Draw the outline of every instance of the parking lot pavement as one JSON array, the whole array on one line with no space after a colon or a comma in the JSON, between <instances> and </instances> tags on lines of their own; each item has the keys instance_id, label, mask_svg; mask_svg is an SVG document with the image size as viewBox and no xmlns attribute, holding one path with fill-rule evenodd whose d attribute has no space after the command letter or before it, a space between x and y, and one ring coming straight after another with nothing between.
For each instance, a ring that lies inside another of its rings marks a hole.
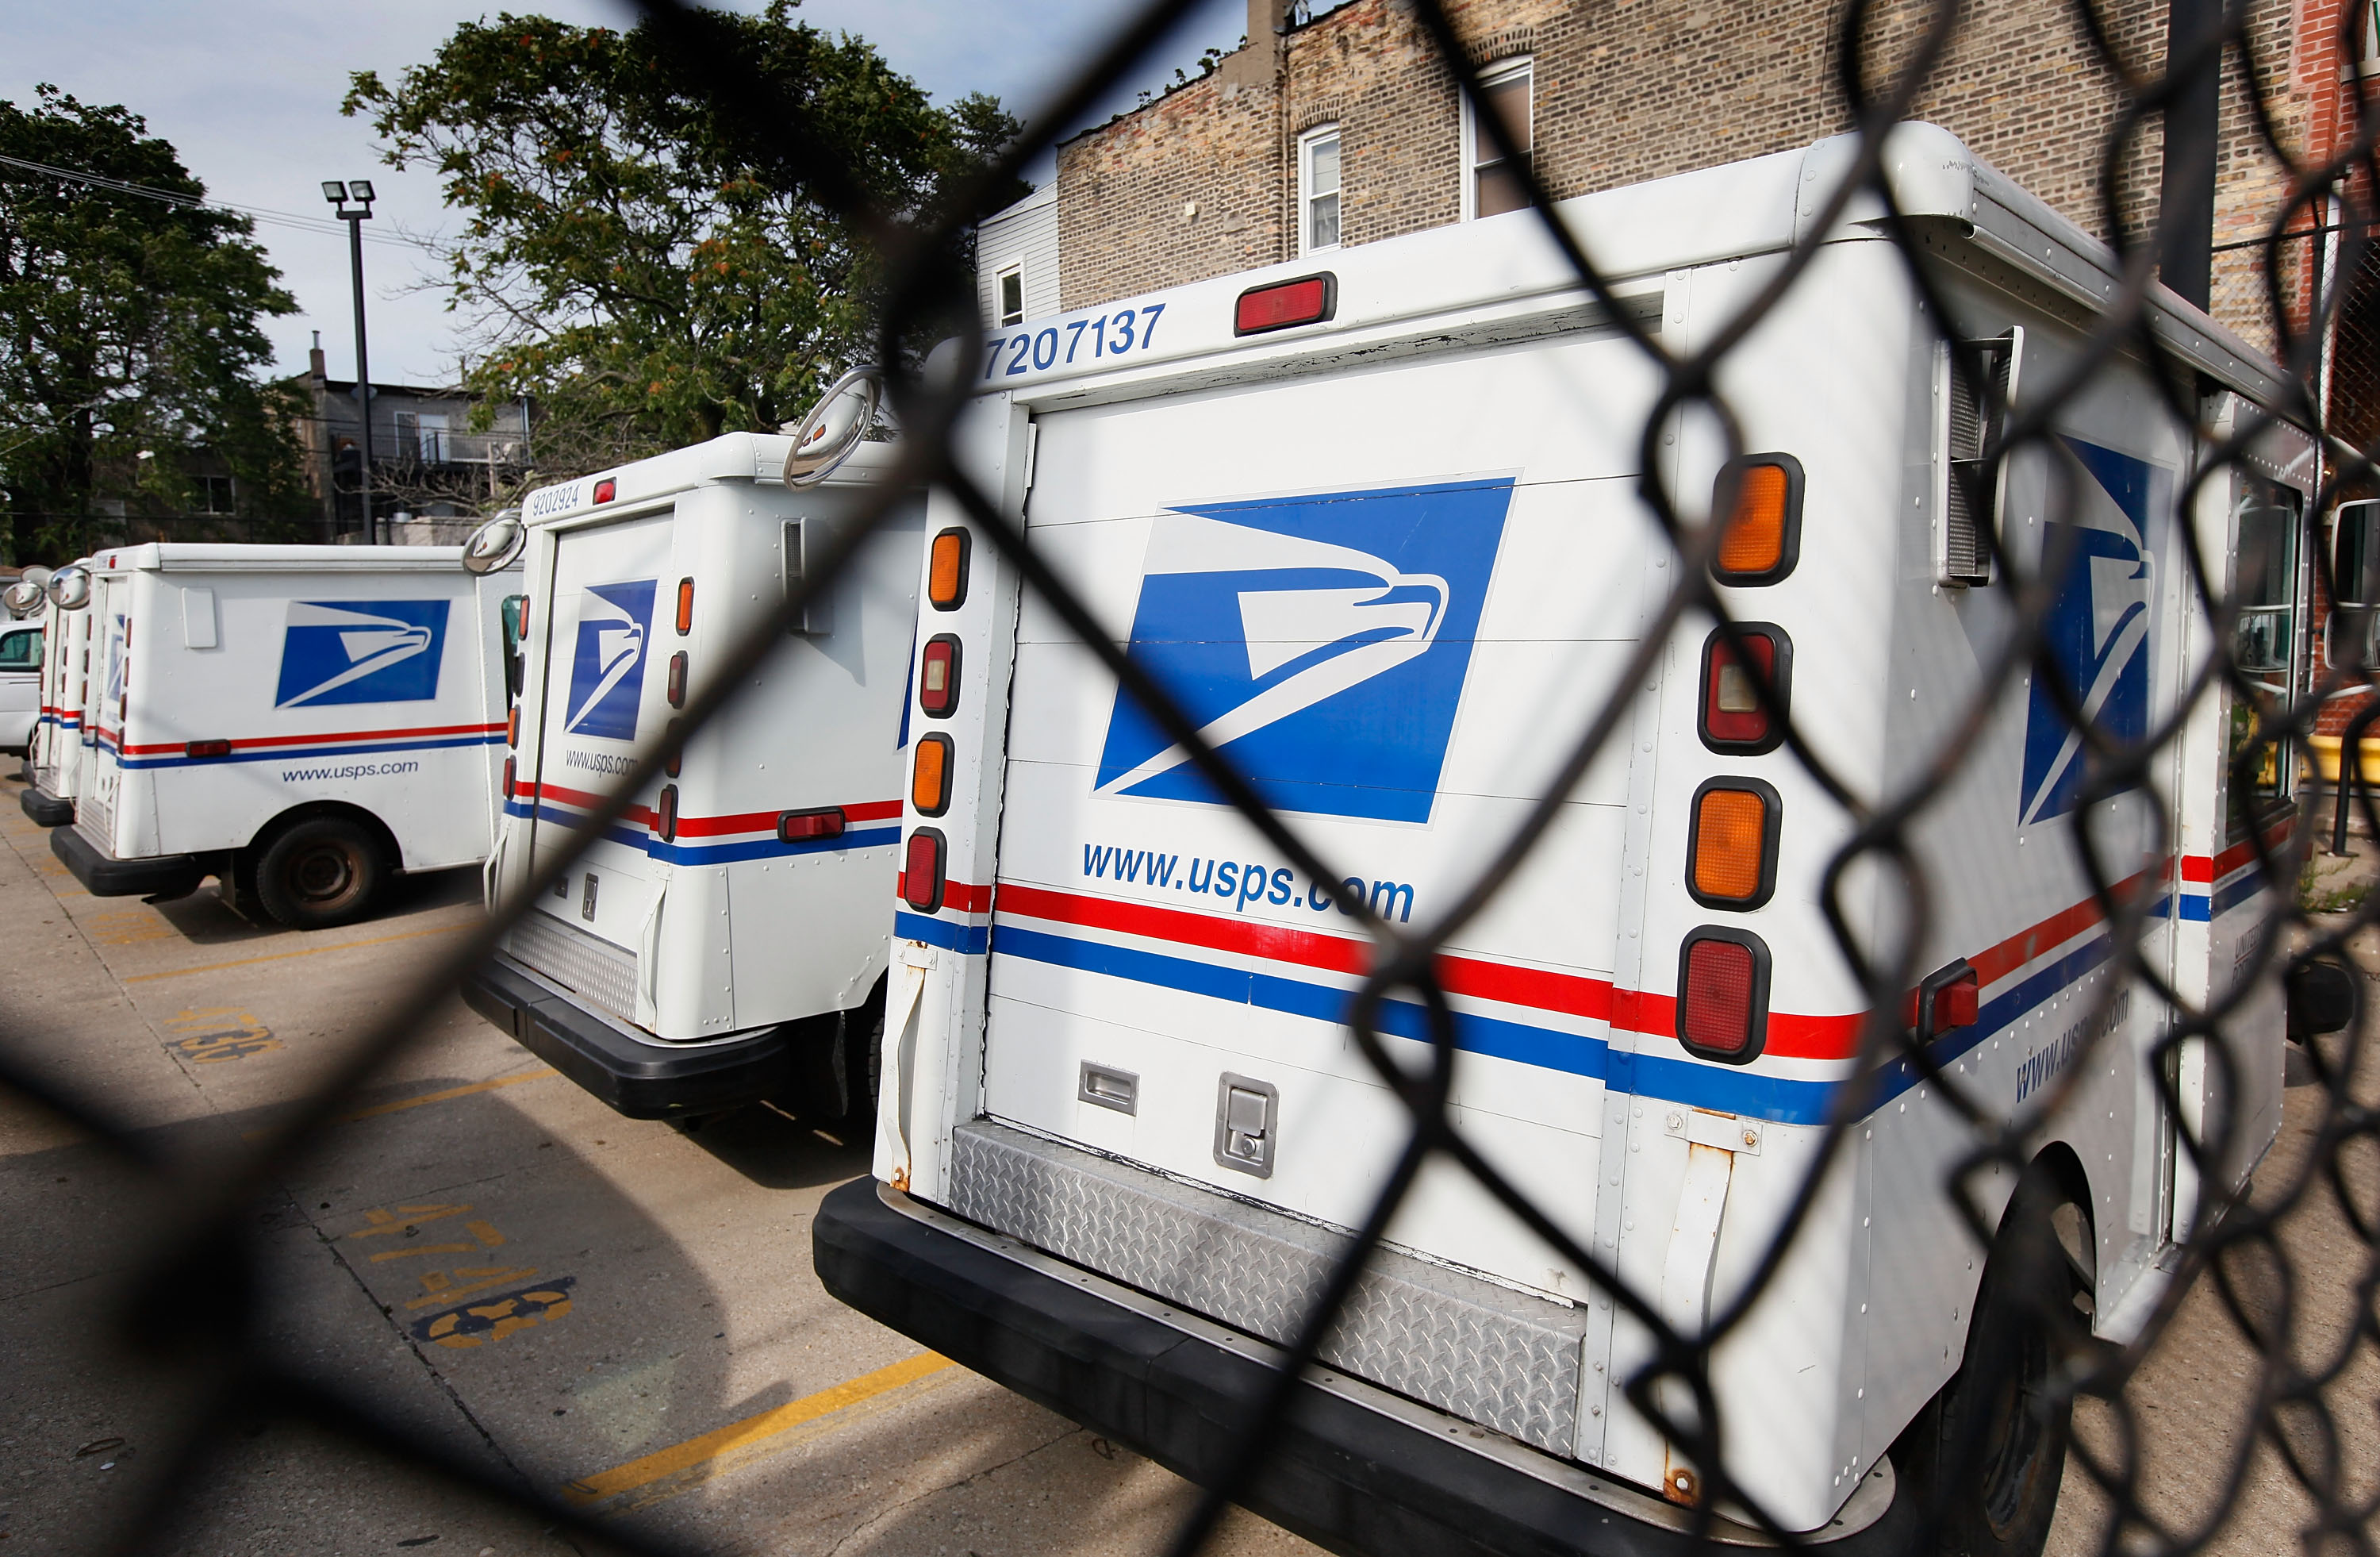
<instances>
[{"instance_id":1,"label":"parking lot pavement","mask_svg":"<svg viewBox=\"0 0 2380 1557\"><path fill-rule=\"evenodd\" d=\"M416 1429L453 1455L579 1503L605 1521L723 1551L888 1553L1128 1552L1157 1547L1189 1493L1179 1479L844 1308L822 1292L810 1267L808 1219L826 1190L867 1171L866 1148L764 1109L689 1132L620 1119L451 1000L417 1043L391 1063L254 1216L244 1250L250 1285L189 1293L188 1313L246 1332L265 1355L326 1379L374 1417ZM10 949L5 1041L127 1125L173 1179L209 1173L289 1105L363 1018L479 917L475 872L408 881L395 907L372 922L310 935L256 927L227 911L212 889L159 906L84 894L18 811L13 781L0 787L0 943ZM188 1363L118 1347L110 1301L156 1227L146 1174L22 1101L0 1100L0 1525L8 1551L82 1551L170 1478L171 1424L208 1386ZM161 1551L255 1554L413 1550L509 1554L569 1550L539 1521L323 1430L266 1417L235 1399L171 1500L177 1518ZM1222 1550L1254 1554L1315 1550L1251 1515L1233 1516Z\"/></svg>"}]
</instances>

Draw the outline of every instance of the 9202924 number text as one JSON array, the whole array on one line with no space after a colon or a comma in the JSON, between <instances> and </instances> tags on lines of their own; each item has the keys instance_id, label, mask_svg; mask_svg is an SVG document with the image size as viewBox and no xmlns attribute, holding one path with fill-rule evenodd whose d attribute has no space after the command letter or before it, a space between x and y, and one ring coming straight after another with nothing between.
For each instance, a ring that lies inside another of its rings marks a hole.
<instances>
[{"instance_id":1,"label":"9202924 number text","mask_svg":"<svg viewBox=\"0 0 2380 1557\"><path fill-rule=\"evenodd\" d=\"M984 380L1074 364L1079 357L1094 360L1150 349L1164 303L1135 310L1126 309L1091 318L991 338L987 347Z\"/></svg>"}]
</instances>

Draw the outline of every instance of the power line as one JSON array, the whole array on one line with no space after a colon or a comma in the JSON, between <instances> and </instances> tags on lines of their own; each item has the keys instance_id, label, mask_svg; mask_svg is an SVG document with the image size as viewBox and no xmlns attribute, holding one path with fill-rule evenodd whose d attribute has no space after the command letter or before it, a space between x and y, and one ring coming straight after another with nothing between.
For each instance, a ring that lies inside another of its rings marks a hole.
<instances>
[{"instance_id":1,"label":"power line","mask_svg":"<svg viewBox=\"0 0 2380 1557\"><path fill-rule=\"evenodd\" d=\"M187 208L210 208L244 215L253 220L322 236L345 237L344 225L334 218L322 218L205 199L0 153L0 165ZM432 250L430 241L393 232L375 230L366 234L365 241L378 245Z\"/></svg>"}]
</instances>

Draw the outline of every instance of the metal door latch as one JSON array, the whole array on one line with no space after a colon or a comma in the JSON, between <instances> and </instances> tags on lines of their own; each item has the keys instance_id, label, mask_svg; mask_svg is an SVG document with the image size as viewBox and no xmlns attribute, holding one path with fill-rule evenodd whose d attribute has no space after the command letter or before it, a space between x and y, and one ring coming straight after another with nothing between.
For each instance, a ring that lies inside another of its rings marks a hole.
<instances>
[{"instance_id":1,"label":"metal door latch","mask_svg":"<svg viewBox=\"0 0 2380 1557\"><path fill-rule=\"evenodd\" d=\"M1220 1077L1213 1153L1217 1164L1260 1177L1269 1177L1272 1170L1277 1129L1278 1090L1272 1084L1226 1072Z\"/></svg>"}]
</instances>

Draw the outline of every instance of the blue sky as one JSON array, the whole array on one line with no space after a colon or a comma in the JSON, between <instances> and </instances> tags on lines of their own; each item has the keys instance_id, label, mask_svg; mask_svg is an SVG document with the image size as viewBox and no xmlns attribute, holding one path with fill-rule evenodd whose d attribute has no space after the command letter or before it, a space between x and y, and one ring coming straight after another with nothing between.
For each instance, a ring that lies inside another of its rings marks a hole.
<instances>
[{"instance_id":1,"label":"blue sky","mask_svg":"<svg viewBox=\"0 0 2380 1557\"><path fill-rule=\"evenodd\" d=\"M311 216L326 213L318 185L327 178L370 177L376 187L375 236L436 233L448 221L431 174L396 174L379 164L368 127L337 114L350 71L370 67L389 75L427 58L456 23L511 8L584 24L629 25L634 13L615 0L564 0L490 6L434 0L213 0L205 6L162 0L0 0L0 97L26 103L36 82L53 82L90 103L120 103L143 115L219 200ZM797 15L817 26L860 34L942 103L978 90L996 93L1022 118L1131 15L1126 0L806 0ZM376 241L365 250L373 378L433 383L450 379L455 364L449 318L418 249ZM313 330L321 330L334 375L353 373L352 306L345 236L265 225L257 229L302 310L270 325L283 371L301 370ZM1245 30L1245 0L1202 0L1176 36L1118 90L1107 111L1131 106L1139 89L1159 86L1208 46L1233 47Z\"/></svg>"}]
</instances>

